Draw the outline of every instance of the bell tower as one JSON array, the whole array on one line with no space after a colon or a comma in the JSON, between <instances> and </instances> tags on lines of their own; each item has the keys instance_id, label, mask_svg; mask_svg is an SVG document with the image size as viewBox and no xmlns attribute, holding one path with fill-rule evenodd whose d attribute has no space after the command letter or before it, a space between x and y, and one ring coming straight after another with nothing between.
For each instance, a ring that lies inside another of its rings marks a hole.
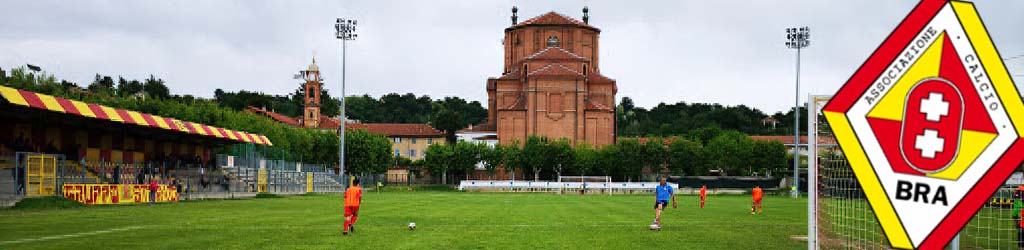
<instances>
[{"instance_id":1,"label":"bell tower","mask_svg":"<svg viewBox=\"0 0 1024 250\"><path fill-rule=\"evenodd\" d=\"M303 127L312 128L319 127L321 98L322 79L320 75L319 69L314 57L307 70L301 72L305 81L304 86L304 109L301 122Z\"/></svg>"}]
</instances>

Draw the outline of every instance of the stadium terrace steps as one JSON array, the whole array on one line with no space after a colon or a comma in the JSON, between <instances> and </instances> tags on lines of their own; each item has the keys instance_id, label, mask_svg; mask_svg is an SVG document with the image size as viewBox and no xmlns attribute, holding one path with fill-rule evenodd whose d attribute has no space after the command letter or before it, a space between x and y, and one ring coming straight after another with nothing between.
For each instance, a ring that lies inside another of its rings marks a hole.
<instances>
[{"instance_id":1,"label":"stadium terrace steps","mask_svg":"<svg viewBox=\"0 0 1024 250\"><path fill-rule=\"evenodd\" d=\"M18 202L24 197L20 195L16 195L15 189L14 172L14 168L10 169L0 169L0 208L8 208L14 206Z\"/></svg>"},{"instance_id":2,"label":"stadium terrace steps","mask_svg":"<svg viewBox=\"0 0 1024 250\"><path fill-rule=\"evenodd\" d=\"M12 207L22 200L25 197L21 196L0 196L0 208L8 208Z\"/></svg>"},{"instance_id":3,"label":"stadium terrace steps","mask_svg":"<svg viewBox=\"0 0 1024 250\"><path fill-rule=\"evenodd\" d=\"M73 161L65 161L65 166L70 166L71 173L65 173L65 175L81 175L84 171L85 178L86 179L82 180L83 184L96 184L107 183L100 180L102 179L89 169L82 167L82 165L77 162Z\"/></svg>"}]
</instances>

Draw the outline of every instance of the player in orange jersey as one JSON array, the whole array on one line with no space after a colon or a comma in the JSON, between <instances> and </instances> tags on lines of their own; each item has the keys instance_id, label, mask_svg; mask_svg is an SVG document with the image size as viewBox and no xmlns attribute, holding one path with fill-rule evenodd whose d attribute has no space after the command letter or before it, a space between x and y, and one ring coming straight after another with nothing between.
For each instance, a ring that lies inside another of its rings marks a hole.
<instances>
[{"instance_id":1,"label":"player in orange jersey","mask_svg":"<svg viewBox=\"0 0 1024 250\"><path fill-rule=\"evenodd\" d=\"M353 179L352 186L347 189L344 195L344 212L345 220L343 226L343 235L347 235L350 229L353 233L355 231L353 224L356 222L361 201L362 195L362 188L361 190L359 179Z\"/></svg>"},{"instance_id":2,"label":"player in orange jersey","mask_svg":"<svg viewBox=\"0 0 1024 250\"><path fill-rule=\"evenodd\" d=\"M751 210L751 214L760 213L764 212L763 211L762 206L762 201L763 191L760 186L755 186L755 187L752 191L752 197L753 201Z\"/></svg>"},{"instance_id":3,"label":"player in orange jersey","mask_svg":"<svg viewBox=\"0 0 1024 250\"><path fill-rule=\"evenodd\" d=\"M706 185L703 185L700 190L699 196L700 200L700 202L699 206L703 209L705 204L706 198L706 194L707 188L706 190Z\"/></svg>"}]
</instances>

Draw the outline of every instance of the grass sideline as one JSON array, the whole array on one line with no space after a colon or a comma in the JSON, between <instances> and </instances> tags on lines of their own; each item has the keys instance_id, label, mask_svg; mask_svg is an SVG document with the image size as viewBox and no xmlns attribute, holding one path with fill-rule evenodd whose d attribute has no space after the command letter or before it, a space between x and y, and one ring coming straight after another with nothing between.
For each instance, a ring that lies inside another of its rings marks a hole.
<instances>
[{"instance_id":1,"label":"grass sideline","mask_svg":"<svg viewBox=\"0 0 1024 250\"><path fill-rule=\"evenodd\" d=\"M653 219L653 198L648 195L563 195L532 193L482 193L416 191L412 192L366 192L354 235L340 236L341 195L286 196L282 198L170 203L151 206L93 206L77 209L55 210L0 210L0 249L260 249L273 248L296 249L662 249L793 249L806 247L806 242L791 239L791 235L806 235L806 200L772 196L765 198L765 214L749 215L750 196L711 196L705 209L698 209L695 196L679 196L680 208L666 210L661 232L646 229ZM405 225L416 221L418 229L410 232Z\"/></svg>"},{"instance_id":2,"label":"grass sideline","mask_svg":"<svg viewBox=\"0 0 1024 250\"><path fill-rule=\"evenodd\" d=\"M52 196L48 197L32 197L23 199L10 208L8 209L17 210L37 210L60 209L80 208L86 206L78 202L59 196Z\"/></svg>"}]
</instances>

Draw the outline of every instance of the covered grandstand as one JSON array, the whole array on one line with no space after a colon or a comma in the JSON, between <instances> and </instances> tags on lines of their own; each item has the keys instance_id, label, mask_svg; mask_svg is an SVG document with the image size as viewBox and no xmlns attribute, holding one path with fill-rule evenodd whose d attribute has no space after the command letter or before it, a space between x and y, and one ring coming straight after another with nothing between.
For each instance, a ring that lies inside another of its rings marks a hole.
<instances>
[{"instance_id":1,"label":"covered grandstand","mask_svg":"<svg viewBox=\"0 0 1024 250\"><path fill-rule=\"evenodd\" d=\"M25 196L70 195L66 192L89 193L90 185L108 185L102 192L114 192L114 185L139 185L155 180L165 187L186 194L196 193L209 195L220 192L253 192L273 181L248 175L255 174L274 175L262 172L271 170L264 165L237 166L218 161L213 149L243 143L259 146L274 145L266 136L101 105L83 102L0 86L0 206L8 206ZM297 172L318 172L300 164L289 170ZM136 187L118 187L126 195ZM118 197L107 197L106 203L118 203ZM71 184L78 185L72 190L61 190ZM297 183L306 177L293 176ZM119 203L125 203L129 195L124 196Z\"/></svg>"}]
</instances>

